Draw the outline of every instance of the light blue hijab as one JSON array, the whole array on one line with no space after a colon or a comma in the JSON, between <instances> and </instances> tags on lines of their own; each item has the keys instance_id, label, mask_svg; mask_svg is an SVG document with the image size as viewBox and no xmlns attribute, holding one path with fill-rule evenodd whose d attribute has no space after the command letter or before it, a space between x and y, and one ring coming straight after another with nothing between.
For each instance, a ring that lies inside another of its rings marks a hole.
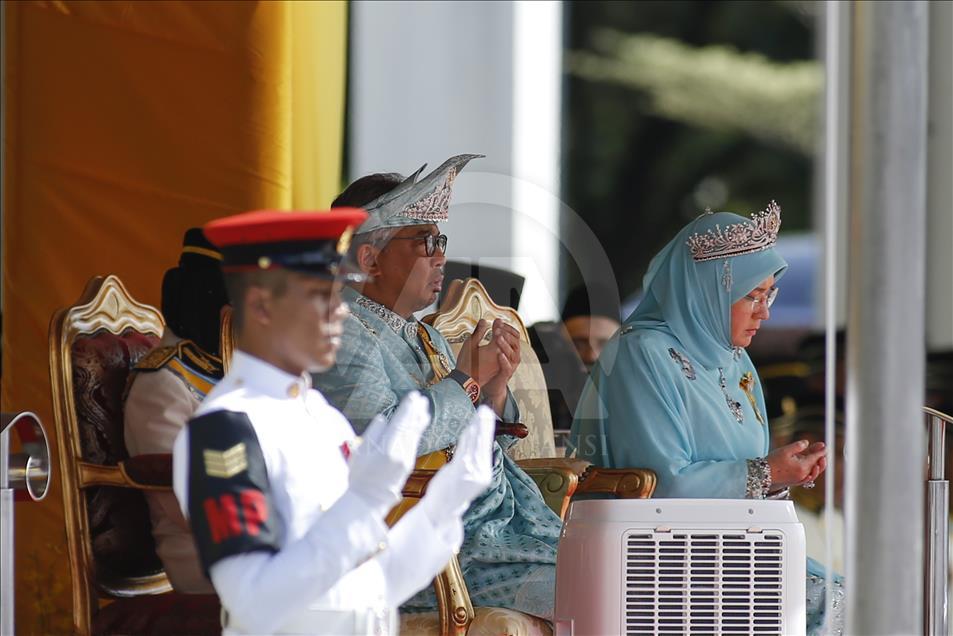
<instances>
[{"instance_id":1,"label":"light blue hijab","mask_svg":"<svg viewBox=\"0 0 953 636\"><path fill-rule=\"evenodd\" d=\"M732 400L739 402L750 423L755 420L754 411L736 384L745 371L758 376L746 353L735 350L731 342L731 306L770 276L781 277L788 266L772 246L745 254L695 262L688 244L689 238L715 228L730 232L753 222L732 212L705 213L688 224L652 259L644 281L644 298L603 350L579 399L568 444L569 451L598 465L616 468L637 466L653 468L660 476L659 495L741 497L745 491L745 460L767 453L768 436L762 425L738 426L725 404L726 395L717 378L730 376ZM759 381L753 389L762 415L765 410ZM713 464L711 468L688 467L700 457Z\"/></svg>"},{"instance_id":2,"label":"light blue hijab","mask_svg":"<svg viewBox=\"0 0 953 636\"><path fill-rule=\"evenodd\" d=\"M661 330L675 336L683 345L691 357L709 369L727 366L733 355L731 340L731 305L753 290L760 283L773 274L777 281L784 273L788 265L773 247L744 255L697 262L693 259L688 244L689 236L706 233L710 229L741 223L751 223L750 219L729 212L703 214L685 226L652 260L643 281L644 298L623 324L628 327Z\"/></svg>"}]
</instances>

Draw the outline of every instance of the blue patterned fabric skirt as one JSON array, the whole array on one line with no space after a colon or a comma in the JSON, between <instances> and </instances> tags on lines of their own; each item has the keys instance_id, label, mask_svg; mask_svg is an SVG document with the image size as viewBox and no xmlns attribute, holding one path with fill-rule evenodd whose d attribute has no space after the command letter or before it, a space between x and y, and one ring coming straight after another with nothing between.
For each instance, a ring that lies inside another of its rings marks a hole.
<instances>
[{"instance_id":1,"label":"blue patterned fabric skirt","mask_svg":"<svg viewBox=\"0 0 953 636\"><path fill-rule=\"evenodd\" d=\"M471 599L474 606L502 607L516 610L551 620L554 611L556 554L562 521L545 503L534 481L523 471L496 445L494 449L494 480L489 490L474 502L464 516L465 539L458 557ZM432 587L417 594L402 607L402 611L433 611L437 605Z\"/></svg>"},{"instance_id":2,"label":"blue patterned fabric skirt","mask_svg":"<svg viewBox=\"0 0 953 636\"><path fill-rule=\"evenodd\" d=\"M833 579L833 598L832 615L829 627L825 630L826 594L826 576L825 567L816 561L809 558L807 564L806 601L807 623L807 636L816 636L832 634L838 636L843 635L845 623L845 589L843 577L835 573Z\"/></svg>"}]
</instances>

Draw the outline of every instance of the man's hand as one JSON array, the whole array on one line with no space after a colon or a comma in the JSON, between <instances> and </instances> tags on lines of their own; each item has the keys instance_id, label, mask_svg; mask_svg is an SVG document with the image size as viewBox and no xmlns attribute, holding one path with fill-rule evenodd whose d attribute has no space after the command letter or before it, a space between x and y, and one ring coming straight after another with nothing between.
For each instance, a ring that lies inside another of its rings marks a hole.
<instances>
[{"instance_id":1,"label":"man's hand","mask_svg":"<svg viewBox=\"0 0 953 636\"><path fill-rule=\"evenodd\" d=\"M517 330L498 318L493 324L493 331L490 346L495 346L498 351L498 363L499 371L488 383L483 386L483 393L487 399L494 407L498 414L502 414L503 404L505 400L508 383L520 362L520 338Z\"/></svg>"},{"instance_id":2,"label":"man's hand","mask_svg":"<svg viewBox=\"0 0 953 636\"><path fill-rule=\"evenodd\" d=\"M457 357L457 369L470 377L483 387L499 372L499 349L492 341L488 344L480 347L480 344L490 326L486 321L481 319L477 324L472 334L465 338Z\"/></svg>"},{"instance_id":3,"label":"man's hand","mask_svg":"<svg viewBox=\"0 0 953 636\"><path fill-rule=\"evenodd\" d=\"M362 442L351 455L349 462L349 475L350 489L384 514L401 499L401 492L405 482L415 464L420 437L430 422L429 401L415 390L405 397L389 421L380 415L374 418L362 438Z\"/></svg>"}]
</instances>

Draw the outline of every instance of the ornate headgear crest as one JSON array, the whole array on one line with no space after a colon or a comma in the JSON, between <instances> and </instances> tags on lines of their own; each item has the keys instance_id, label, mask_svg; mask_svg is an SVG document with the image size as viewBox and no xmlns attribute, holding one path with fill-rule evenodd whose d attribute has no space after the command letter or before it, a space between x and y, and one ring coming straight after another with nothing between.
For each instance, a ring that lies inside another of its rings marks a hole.
<instances>
[{"instance_id":1,"label":"ornate headgear crest","mask_svg":"<svg viewBox=\"0 0 953 636\"><path fill-rule=\"evenodd\" d=\"M781 222L781 207L772 200L764 211L753 214L750 221L735 223L722 227L717 225L703 233L695 233L686 241L694 261L699 262L742 255L761 251L775 245Z\"/></svg>"},{"instance_id":2,"label":"ornate headgear crest","mask_svg":"<svg viewBox=\"0 0 953 636\"><path fill-rule=\"evenodd\" d=\"M422 223L430 223L447 220L453 185L455 178L467 163L473 159L483 157L477 153L453 156L425 177L418 179L426 165L423 166L393 189L364 206L369 216L367 220L355 233L360 234L382 228L393 228Z\"/></svg>"}]
</instances>

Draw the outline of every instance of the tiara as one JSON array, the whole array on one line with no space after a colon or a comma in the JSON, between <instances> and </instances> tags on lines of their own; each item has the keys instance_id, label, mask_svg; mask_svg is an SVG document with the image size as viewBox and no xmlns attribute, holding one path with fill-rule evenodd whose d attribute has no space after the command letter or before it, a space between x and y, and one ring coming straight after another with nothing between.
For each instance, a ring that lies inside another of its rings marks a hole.
<instances>
[{"instance_id":1,"label":"tiara","mask_svg":"<svg viewBox=\"0 0 953 636\"><path fill-rule=\"evenodd\" d=\"M717 225L703 233L697 233L688 238L687 245L695 262L699 262L742 255L761 251L775 245L781 222L781 208L775 201L771 201L765 210L751 215L751 222L734 223L723 227Z\"/></svg>"}]
</instances>

